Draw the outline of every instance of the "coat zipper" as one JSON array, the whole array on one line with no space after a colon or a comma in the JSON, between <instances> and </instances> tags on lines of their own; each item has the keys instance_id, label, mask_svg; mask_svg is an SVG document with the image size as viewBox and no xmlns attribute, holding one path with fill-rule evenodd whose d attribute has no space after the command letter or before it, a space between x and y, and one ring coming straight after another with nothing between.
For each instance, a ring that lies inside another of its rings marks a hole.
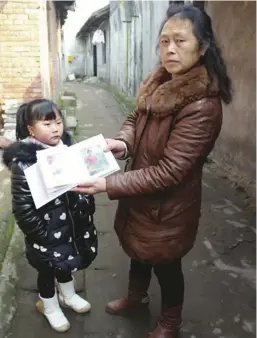
<instances>
[{"instance_id":1,"label":"coat zipper","mask_svg":"<svg viewBox=\"0 0 257 338\"><path fill-rule=\"evenodd\" d=\"M66 199L68 206L68 211L69 215L72 225L72 234L74 247L76 251L77 254L79 254L79 251L75 241L75 227L73 218L70 211L69 200L67 194L65 194Z\"/></svg>"}]
</instances>

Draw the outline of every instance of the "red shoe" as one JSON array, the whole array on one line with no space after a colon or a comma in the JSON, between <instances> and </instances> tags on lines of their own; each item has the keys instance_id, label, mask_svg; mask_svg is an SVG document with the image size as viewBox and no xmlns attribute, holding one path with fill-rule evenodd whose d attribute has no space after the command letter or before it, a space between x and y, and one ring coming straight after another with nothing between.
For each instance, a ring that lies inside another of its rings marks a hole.
<instances>
[{"instance_id":1,"label":"red shoe","mask_svg":"<svg viewBox=\"0 0 257 338\"><path fill-rule=\"evenodd\" d=\"M147 294L143 297L137 298L129 296L125 297L122 297L113 301L109 302L106 307L106 312L113 315L120 315L125 314L130 311L142 308L147 308L149 304L149 298Z\"/></svg>"},{"instance_id":2,"label":"red shoe","mask_svg":"<svg viewBox=\"0 0 257 338\"><path fill-rule=\"evenodd\" d=\"M127 296L117 299L108 303L106 307L106 312L110 314L117 315L122 315L133 310L145 308L147 309L149 304L149 298L147 292L150 284L151 278L151 271L144 276L139 277L135 275L131 267L129 274L128 292Z\"/></svg>"},{"instance_id":3,"label":"red shoe","mask_svg":"<svg viewBox=\"0 0 257 338\"><path fill-rule=\"evenodd\" d=\"M177 306L179 307L169 308L164 308L161 319L160 319L156 328L149 336L148 338L178 338L178 336L181 326L181 320L182 306Z\"/></svg>"}]
</instances>

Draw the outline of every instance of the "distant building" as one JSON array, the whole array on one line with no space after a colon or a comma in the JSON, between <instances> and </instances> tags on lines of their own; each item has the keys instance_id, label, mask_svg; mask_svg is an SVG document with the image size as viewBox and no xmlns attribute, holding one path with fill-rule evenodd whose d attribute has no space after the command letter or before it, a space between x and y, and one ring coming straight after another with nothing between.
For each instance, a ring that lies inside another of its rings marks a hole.
<instances>
[{"instance_id":1,"label":"distant building","mask_svg":"<svg viewBox=\"0 0 257 338\"><path fill-rule=\"evenodd\" d=\"M96 76L106 81L110 81L110 65L111 63L109 59L110 55L110 5L109 5L93 13L80 30L77 36L77 42L84 51L85 59L83 73L82 75L91 76ZM94 35L97 30L101 30L104 38L104 41L100 43L94 43L93 39Z\"/></svg>"}]
</instances>

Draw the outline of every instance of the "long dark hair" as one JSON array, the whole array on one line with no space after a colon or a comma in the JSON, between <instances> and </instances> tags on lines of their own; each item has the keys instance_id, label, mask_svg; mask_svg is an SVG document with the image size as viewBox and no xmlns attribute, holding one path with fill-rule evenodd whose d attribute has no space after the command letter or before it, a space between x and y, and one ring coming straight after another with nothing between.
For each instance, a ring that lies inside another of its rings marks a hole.
<instances>
[{"instance_id":1,"label":"long dark hair","mask_svg":"<svg viewBox=\"0 0 257 338\"><path fill-rule=\"evenodd\" d=\"M19 108L16 115L16 140L23 140L29 136L28 126L33 125L36 121L43 120L51 120L56 119L56 113L57 111L64 121L63 115L61 111L58 106L49 100L43 99L37 99L26 103L22 104ZM66 131L64 131L62 139L65 138L65 140L68 136Z\"/></svg>"},{"instance_id":2,"label":"long dark hair","mask_svg":"<svg viewBox=\"0 0 257 338\"><path fill-rule=\"evenodd\" d=\"M198 8L190 4L182 5L176 5L172 4L168 9L166 13L166 17L162 24L160 28L159 34L160 36L166 22L170 19L175 15L180 18L190 20L193 26L194 33L199 43L199 48L202 48L204 46L208 46L208 47L203 57L201 57L201 63L206 67L209 77L211 81L217 79L219 87L219 93L221 98L223 102L227 104L231 102L232 98L232 94L231 81L228 75L226 65L223 59L221 51L216 40L214 32L213 32L211 19L205 11Z\"/></svg>"}]
</instances>

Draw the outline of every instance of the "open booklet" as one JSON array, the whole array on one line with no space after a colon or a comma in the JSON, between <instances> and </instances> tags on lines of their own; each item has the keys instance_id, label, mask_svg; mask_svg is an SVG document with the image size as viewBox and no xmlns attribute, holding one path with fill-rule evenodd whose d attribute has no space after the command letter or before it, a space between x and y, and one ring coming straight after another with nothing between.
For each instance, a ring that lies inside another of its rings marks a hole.
<instances>
[{"instance_id":1,"label":"open booklet","mask_svg":"<svg viewBox=\"0 0 257 338\"><path fill-rule=\"evenodd\" d=\"M68 147L64 145L45 149L37 152L37 163L26 169L25 173L35 205L37 209L57 197L71 189L79 184L96 178L109 176L120 169L118 164L111 152L104 152L104 148L107 144L102 134L98 135Z\"/></svg>"}]
</instances>

